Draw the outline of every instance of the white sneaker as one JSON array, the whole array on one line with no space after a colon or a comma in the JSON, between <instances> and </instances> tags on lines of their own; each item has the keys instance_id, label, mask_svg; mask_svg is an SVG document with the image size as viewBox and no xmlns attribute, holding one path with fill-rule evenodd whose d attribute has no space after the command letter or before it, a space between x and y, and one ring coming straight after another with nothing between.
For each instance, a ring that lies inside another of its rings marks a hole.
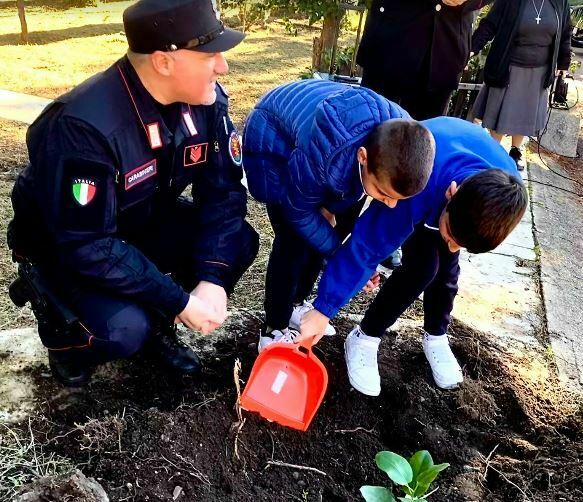
<instances>
[{"instance_id":1,"label":"white sneaker","mask_svg":"<svg viewBox=\"0 0 583 502\"><path fill-rule=\"evenodd\" d=\"M362 332L358 325L349 334L345 341L345 358L347 366L349 381L354 388L365 395L374 396L379 396L381 388L377 357L379 344L381 339L376 337L369 337Z\"/></svg>"},{"instance_id":2,"label":"white sneaker","mask_svg":"<svg viewBox=\"0 0 583 502\"><path fill-rule=\"evenodd\" d=\"M442 389L453 389L458 387L463 381L463 374L460 366L450 347L447 335L437 336L433 336L425 333L423 339L423 349L432 371L433 377L437 386Z\"/></svg>"},{"instance_id":3,"label":"white sneaker","mask_svg":"<svg viewBox=\"0 0 583 502\"><path fill-rule=\"evenodd\" d=\"M264 334L263 329L260 333L258 347L258 353L262 352L267 346L273 343L288 343L293 344L296 337L299 336L299 332L292 329L286 328L283 330L273 330L268 334Z\"/></svg>"},{"instance_id":4,"label":"white sneaker","mask_svg":"<svg viewBox=\"0 0 583 502\"><path fill-rule=\"evenodd\" d=\"M294 329L299 331L302 317L310 311L314 309L313 305L311 303L304 301L304 303L295 307L292 312L292 314L289 323L290 328ZM332 325L328 324L324 334L327 336L332 336L336 335L336 330Z\"/></svg>"}]
</instances>

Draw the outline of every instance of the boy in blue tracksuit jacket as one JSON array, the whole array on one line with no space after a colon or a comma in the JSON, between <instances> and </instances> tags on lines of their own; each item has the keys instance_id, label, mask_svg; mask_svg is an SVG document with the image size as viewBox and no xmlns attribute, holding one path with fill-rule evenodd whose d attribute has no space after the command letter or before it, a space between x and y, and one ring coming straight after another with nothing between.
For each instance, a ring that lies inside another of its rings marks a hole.
<instances>
[{"instance_id":1,"label":"boy in blue tracksuit jacket","mask_svg":"<svg viewBox=\"0 0 583 502\"><path fill-rule=\"evenodd\" d=\"M503 148L478 126L455 118L440 117L421 122L431 131L436 143L436 155L432 174L425 189L414 197L401 201L392 209L374 201L358 220L350 238L330 259L321 279L313 310L301 322L301 338L316 336L318 340L327 323L362 287L380 262L403 243L403 264L390 275L366 313L361 325L356 327L346 339L345 354L350 382L358 390L369 395L379 395L380 381L377 363L377 353L381 335L420 294L424 291L424 351L429 362L437 385L442 388L453 388L462 382L462 372L445 336L457 291L459 250L464 248L473 253L487 252L499 245L519 222L527 207L527 194L516 167Z\"/></svg>"},{"instance_id":2,"label":"boy in blue tracksuit jacket","mask_svg":"<svg viewBox=\"0 0 583 502\"><path fill-rule=\"evenodd\" d=\"M309 294L322 267L323 259L332 255L348 234L366 199L366 193L387 207L394 207L398 200L412 196L422 190L429 178L434 157L434 140L427 129L411 119L403 109L370 90L326 81L309 80L285 84L271 91L261 99L248 118L243 135L245 157L244 164L250 192L257 200L265 202L275 236L267 270L265 299L266 323L260 333L259 350L275 341L292 341L297 334L302 316L313 307L304 301ZM328 334L334 334L333 327L327 326Z\"/></svg>"}]
</instances>

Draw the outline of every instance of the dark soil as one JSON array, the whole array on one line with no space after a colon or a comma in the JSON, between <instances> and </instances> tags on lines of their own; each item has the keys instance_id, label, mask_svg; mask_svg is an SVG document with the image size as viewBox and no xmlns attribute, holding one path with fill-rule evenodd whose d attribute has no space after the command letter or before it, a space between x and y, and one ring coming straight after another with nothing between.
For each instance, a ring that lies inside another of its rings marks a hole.
<instances>
[{"instance_id":1,"label":"dark soil","mask_svg":"<svg viewBox=\"0 0 583 502\"><path fill-rule=\"evenodd\" d=\"M206 357L206 370L201 377L176 379L162 373L144 358L108 366L95 376L89 388L79 392L64 392L53 381L38 374L39 396L51 396L40 406L45 418L34 423L39 437L52 438L43 450L69 456L87 476L97 478L113 501L173 500L208 501L266 501L359 500L359 487L365 484L388 484L387 476L376 468L373 457L379 450L391 450L407 456L422 448L431 451L435 461L452 464L438 480L438 491L430 497L434 501L583 501L583 412L553 380L539 361L501 351L480 335L456 324L454 349L464 364L467 380L462 390L446 392L435 389L429 380L419 338L410 332L388 337L381 346L382 393L375 399L352 390L346 377L342 341L352 326L347 323L336 323L340 336L324 339L315 349L329 371L329 386L325 399L309 430L303 433L271 423L244 411L245 423L239 427L235 404L237 395L233 376L234 360L241 359L245 381L256 356L257 319L250 316L233 329L229 337L216 343L215 352ZM327 474L267 464L271 460L316 468Z\"/></svg>"}]
</instances>

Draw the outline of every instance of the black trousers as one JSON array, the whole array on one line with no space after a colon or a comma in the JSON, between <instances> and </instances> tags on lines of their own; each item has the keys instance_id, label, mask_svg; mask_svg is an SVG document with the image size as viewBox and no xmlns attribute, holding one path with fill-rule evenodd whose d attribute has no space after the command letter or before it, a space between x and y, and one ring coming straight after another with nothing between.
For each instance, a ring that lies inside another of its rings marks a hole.
<instances>
[{"instance_id":1,"label":"black trousers","mask_svg":"<svg viewBox=\"0 0 583 502\"><path fill-rule=\"evenodd\" d=\"M265 299L266 325L271 328L280 330L288 327L294 304L300 304L310 295L323 265L324 257L310 246L293 228L286 220L279 205L268 205L267 209L269 218L275 235L267 269L265 291ZM363 197L360 201L341 214L336 214L337 223L335 229L342 241L350 233L367 198Z\"/></svg>"},{"instance_id":2,"label":"black trousers","mask_svg":"<svg viewBox=\"0 0 583 502\"><path fill-rule=\"evenodd\" d=\"M396 268L385 282L371 305L367 311L361 324L362 331L368 336L381 337L385 332L418 297L424 291L424 330L431 335L438 336L445 334L449 324L454 301L458 290L459 264L459 252L451 253L438 231L419 225L402 247L403 255L401 267Z\"/></svg>"},{"instance_id":3,"label":"black trousers","mask_svg":"<svg viewBox=\"0 0 583 502\"><path fill-rule=\"evenodd\" d=\"M99 364L109 361L128 358L142 348L149 338L164 326L172 325L175 319L168 319L161 313L137 303L129 297L123 297L93 288L74 279L65 279L70 275L58 270L41 267L42 272L64 303L80 320L82 326L65 335L49 323L39 323L39 334L44 345L52 351L76 350L80 358L92 364ZM192 250L196 243L196 236L191 227L193 206L187 204L179 204L173 217L166 220L159 226L152 227L138 247L162 272L170 274L189 293L199 282L196 271L192 270ZM245 221L238 235L238 254L234 269L225 288L228 295L232 292L237 282L255 259L259 246L258 233Z\"/></svg>"},{"instance_id":4,"label":"black trousers","mask_svg":"<svg viewBox=\"0 0 583 502\"><path fill-rule=\"evenodd\" d=\"M396 84L389 81L383 76L370 69L363 69L362 86L370 89L401 106L416 120L423 120L447 114L446 113L453 90L428 90L425 78L420 78L411 75L410 85L404 86L402 82Z\"/></svg>"}]
</instances>

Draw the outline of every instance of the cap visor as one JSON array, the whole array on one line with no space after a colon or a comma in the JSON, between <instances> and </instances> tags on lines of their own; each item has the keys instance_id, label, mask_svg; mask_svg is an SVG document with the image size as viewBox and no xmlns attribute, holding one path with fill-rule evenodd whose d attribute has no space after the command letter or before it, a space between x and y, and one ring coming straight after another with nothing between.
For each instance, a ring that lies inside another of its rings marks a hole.
<instances>
[{"instance_id":1,"label":"cap visor","mask_svg":"<svg viewBox=\"0 0 583 502\"><path fill-rule=\"evenodd\" d=\"M217 52L224 52L233 48L241 42L245 37L245 33L227 28L223 32L223 33L210 42L206 44L198 46L192 49L199 52L205 52L210 53Z\"/></svg>"}]
</instances>

